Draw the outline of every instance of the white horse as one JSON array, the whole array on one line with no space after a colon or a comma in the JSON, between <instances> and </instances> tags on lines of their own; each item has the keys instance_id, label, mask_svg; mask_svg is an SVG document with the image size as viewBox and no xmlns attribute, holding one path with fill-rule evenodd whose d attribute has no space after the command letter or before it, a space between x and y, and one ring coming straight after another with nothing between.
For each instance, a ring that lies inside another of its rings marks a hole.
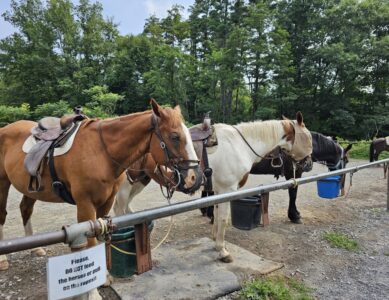
<instances>
[{"instance_id":1,"label":"white horse","mask_svg":"<svg viewBox=\"0 0 389 300\"><path fill-rule=\"evenodd\" d=\"M212 176L214 194L220 194L237 190L245 184L252 166L263 158L275 148L279 147L285 151L296 161L300 161L306 158L310 158L312 151L312 138L310 133L305 127L301 113L297 113L297 121L286 120L259 121L244 123L234 126L223 124L215 124L214 127L218 141L218 145L207 149L209 164L213 171ZM152 163L147 160L144 164L149 166L145 171L147 177L142 176L140 181L132 183L126 181L121 186L114 205L114 212L118 215L132 211L130 203L134 196L141 192L150 180L147 175L160 183L164 180L153 171L158 169L151 167ZM214 213L215 218L212 231L213 238L216 242L216 249L219 253L219 258L224 262L231 262L232 258L225 246L224 238L230 212L230 202L216 205Z\"/></svg>"}]
</instances>

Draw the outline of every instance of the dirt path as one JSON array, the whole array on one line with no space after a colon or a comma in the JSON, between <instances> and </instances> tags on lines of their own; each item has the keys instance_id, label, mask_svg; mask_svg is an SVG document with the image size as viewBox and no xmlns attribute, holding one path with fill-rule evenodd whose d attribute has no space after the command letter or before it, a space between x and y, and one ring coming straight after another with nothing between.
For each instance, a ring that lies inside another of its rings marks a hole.
<instances>
[{"instance_id":1,"label":"dirt path","mask_svg":"<svg viewBox=\"0 0 389 300\"><path fill-rule=\"evenodd\" d=\"M297 204L303 218L303 224L297 225L290 223L286 216L288 201L287 191L277 191L270 194L270 226L249 231L241 231L231 227L227 231L226 239L249 250L254 253L275 261L283 262L286 267L280 271L289 276L298 277L314 290L314 296L318 299L389 299L389 214L386 210L386 182L383 178L382 168L372 168L357 172L353 178L353 184L349 196L345 199L325 200L318 197L315 183L300 186ZM0 299L41 299L46 297L46 258L32 257L28 251L10 254L10 270L0 273ZM63 225L75 222L75 209L66 204L49 204L38 202L33 215L34 232L45 232L59 229ZM199 210L174 216L174 225L167 242L182 239L190 239L210 235L211 228L206 218L200 216ZM5 238L24 235L19 210L20 195L12 190L8 203L8 214L5 226ZM358 241L361 250L357 253L330 247L322 238L322 234L327 231L335 231L348 234ZM134 208L139 209L167 204L160 194L159 187L152 184L134 202ZM152 236L152 243L156 244L165 233L169 222L165 219L157 221ZM276 181L270 176L251 176L248 186ZM58 255L69 251L65 245L55 245L46 248L49 255ZM325 172L327 168L315 164L314 170L304 176ZM177 201L188 200L187 196L177 193L173 200ZM366 161L354 161L350 165L362 164ZM112 299L112 295L106 297Z\"/></svg>"}]
</instances>

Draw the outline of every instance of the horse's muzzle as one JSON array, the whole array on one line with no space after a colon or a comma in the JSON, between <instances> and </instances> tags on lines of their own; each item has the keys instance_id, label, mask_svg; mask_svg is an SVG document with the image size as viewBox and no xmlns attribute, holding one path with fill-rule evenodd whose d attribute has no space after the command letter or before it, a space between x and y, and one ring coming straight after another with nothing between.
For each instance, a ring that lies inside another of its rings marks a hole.
<instances>
[{"instance_id":1,"label":"horse's muzzle","mask_svg":"<svg viewBox=\"0 0 389 300\"><path fill-rule=\"evenodd\" d=\"M301 165L302 169L303 172L307 172L311 171L313 166L313 162L311 156L308 156L302 160L299 164Z\"/></svg>"},{"instance_id":2,"label":"horse's muzzle","mask_svg":"<svg viewBox=\"0 0 389 300\"><path fill-rule=\"evenodd\" d=\"M182 170L179 171L180 177L180 181L178 186L178 190L186 194L190 194L193 193L199 189L201 185L202 181L202 173L201 169L199 165L197 165L197 166Z\"/></svg>"}]
</instances>

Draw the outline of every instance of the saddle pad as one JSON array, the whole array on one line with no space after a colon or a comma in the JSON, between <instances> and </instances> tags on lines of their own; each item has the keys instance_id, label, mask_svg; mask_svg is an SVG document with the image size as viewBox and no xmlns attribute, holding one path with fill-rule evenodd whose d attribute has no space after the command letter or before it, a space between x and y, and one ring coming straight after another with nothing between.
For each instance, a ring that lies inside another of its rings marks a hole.
<instances>
[{"instance_id":1,"label":"saddle pad","mask_svg":"<svg viewBox=\"0 0 389 300\"><path fill-rule=\"evenodd\" d=\"M386 144L389 145L389 136L388 136L384 139L386 139Z\"/></svg>"},{"instance_id":2,"label":"saddle pad","mask_svg":"<svg viewBox=\"0 0 389 300\"><path fill-rule=\"evenodd\" d=\"M81 123L79 123L75 125L77 126L77 127L74 132L65 143L63 146L54 149L54 156L59 156L64 154L68 152L72 146L73 142L78 131ZM28 153L31 149L40 140L36 140L32 135L30 135L23 144L22 149L24 153Z\"/></svg>"}]
</instances>

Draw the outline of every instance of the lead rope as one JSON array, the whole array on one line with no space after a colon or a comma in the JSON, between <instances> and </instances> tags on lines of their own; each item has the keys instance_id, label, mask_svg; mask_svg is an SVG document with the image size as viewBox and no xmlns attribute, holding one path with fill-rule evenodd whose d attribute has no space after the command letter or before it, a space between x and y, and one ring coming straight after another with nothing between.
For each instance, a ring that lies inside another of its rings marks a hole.
<instances>
[{"instance_id":1,"label":"lead rope","mask_svg":"<svg viewBox=\"0 0 389 300\"><path fill-rule=\"evenodd\" d=\"M350 183L347 191L344 197L345 200L348 196L350 191L350 190L352 186L352 180L354 172L351 172L350 175Z\"/></svg>"},{"instance_id":2,"label":"lead rope","mask_svg":"<svg viewBox=\"0 0 389 300\"><path fill-rule=\"evenodd\" d=\"M296 165L295 161L292 162L293 168L293 180L292 178L293 184L293 188L297 188L298 184L296 180Z\"/></svg>"}]
</instances>

